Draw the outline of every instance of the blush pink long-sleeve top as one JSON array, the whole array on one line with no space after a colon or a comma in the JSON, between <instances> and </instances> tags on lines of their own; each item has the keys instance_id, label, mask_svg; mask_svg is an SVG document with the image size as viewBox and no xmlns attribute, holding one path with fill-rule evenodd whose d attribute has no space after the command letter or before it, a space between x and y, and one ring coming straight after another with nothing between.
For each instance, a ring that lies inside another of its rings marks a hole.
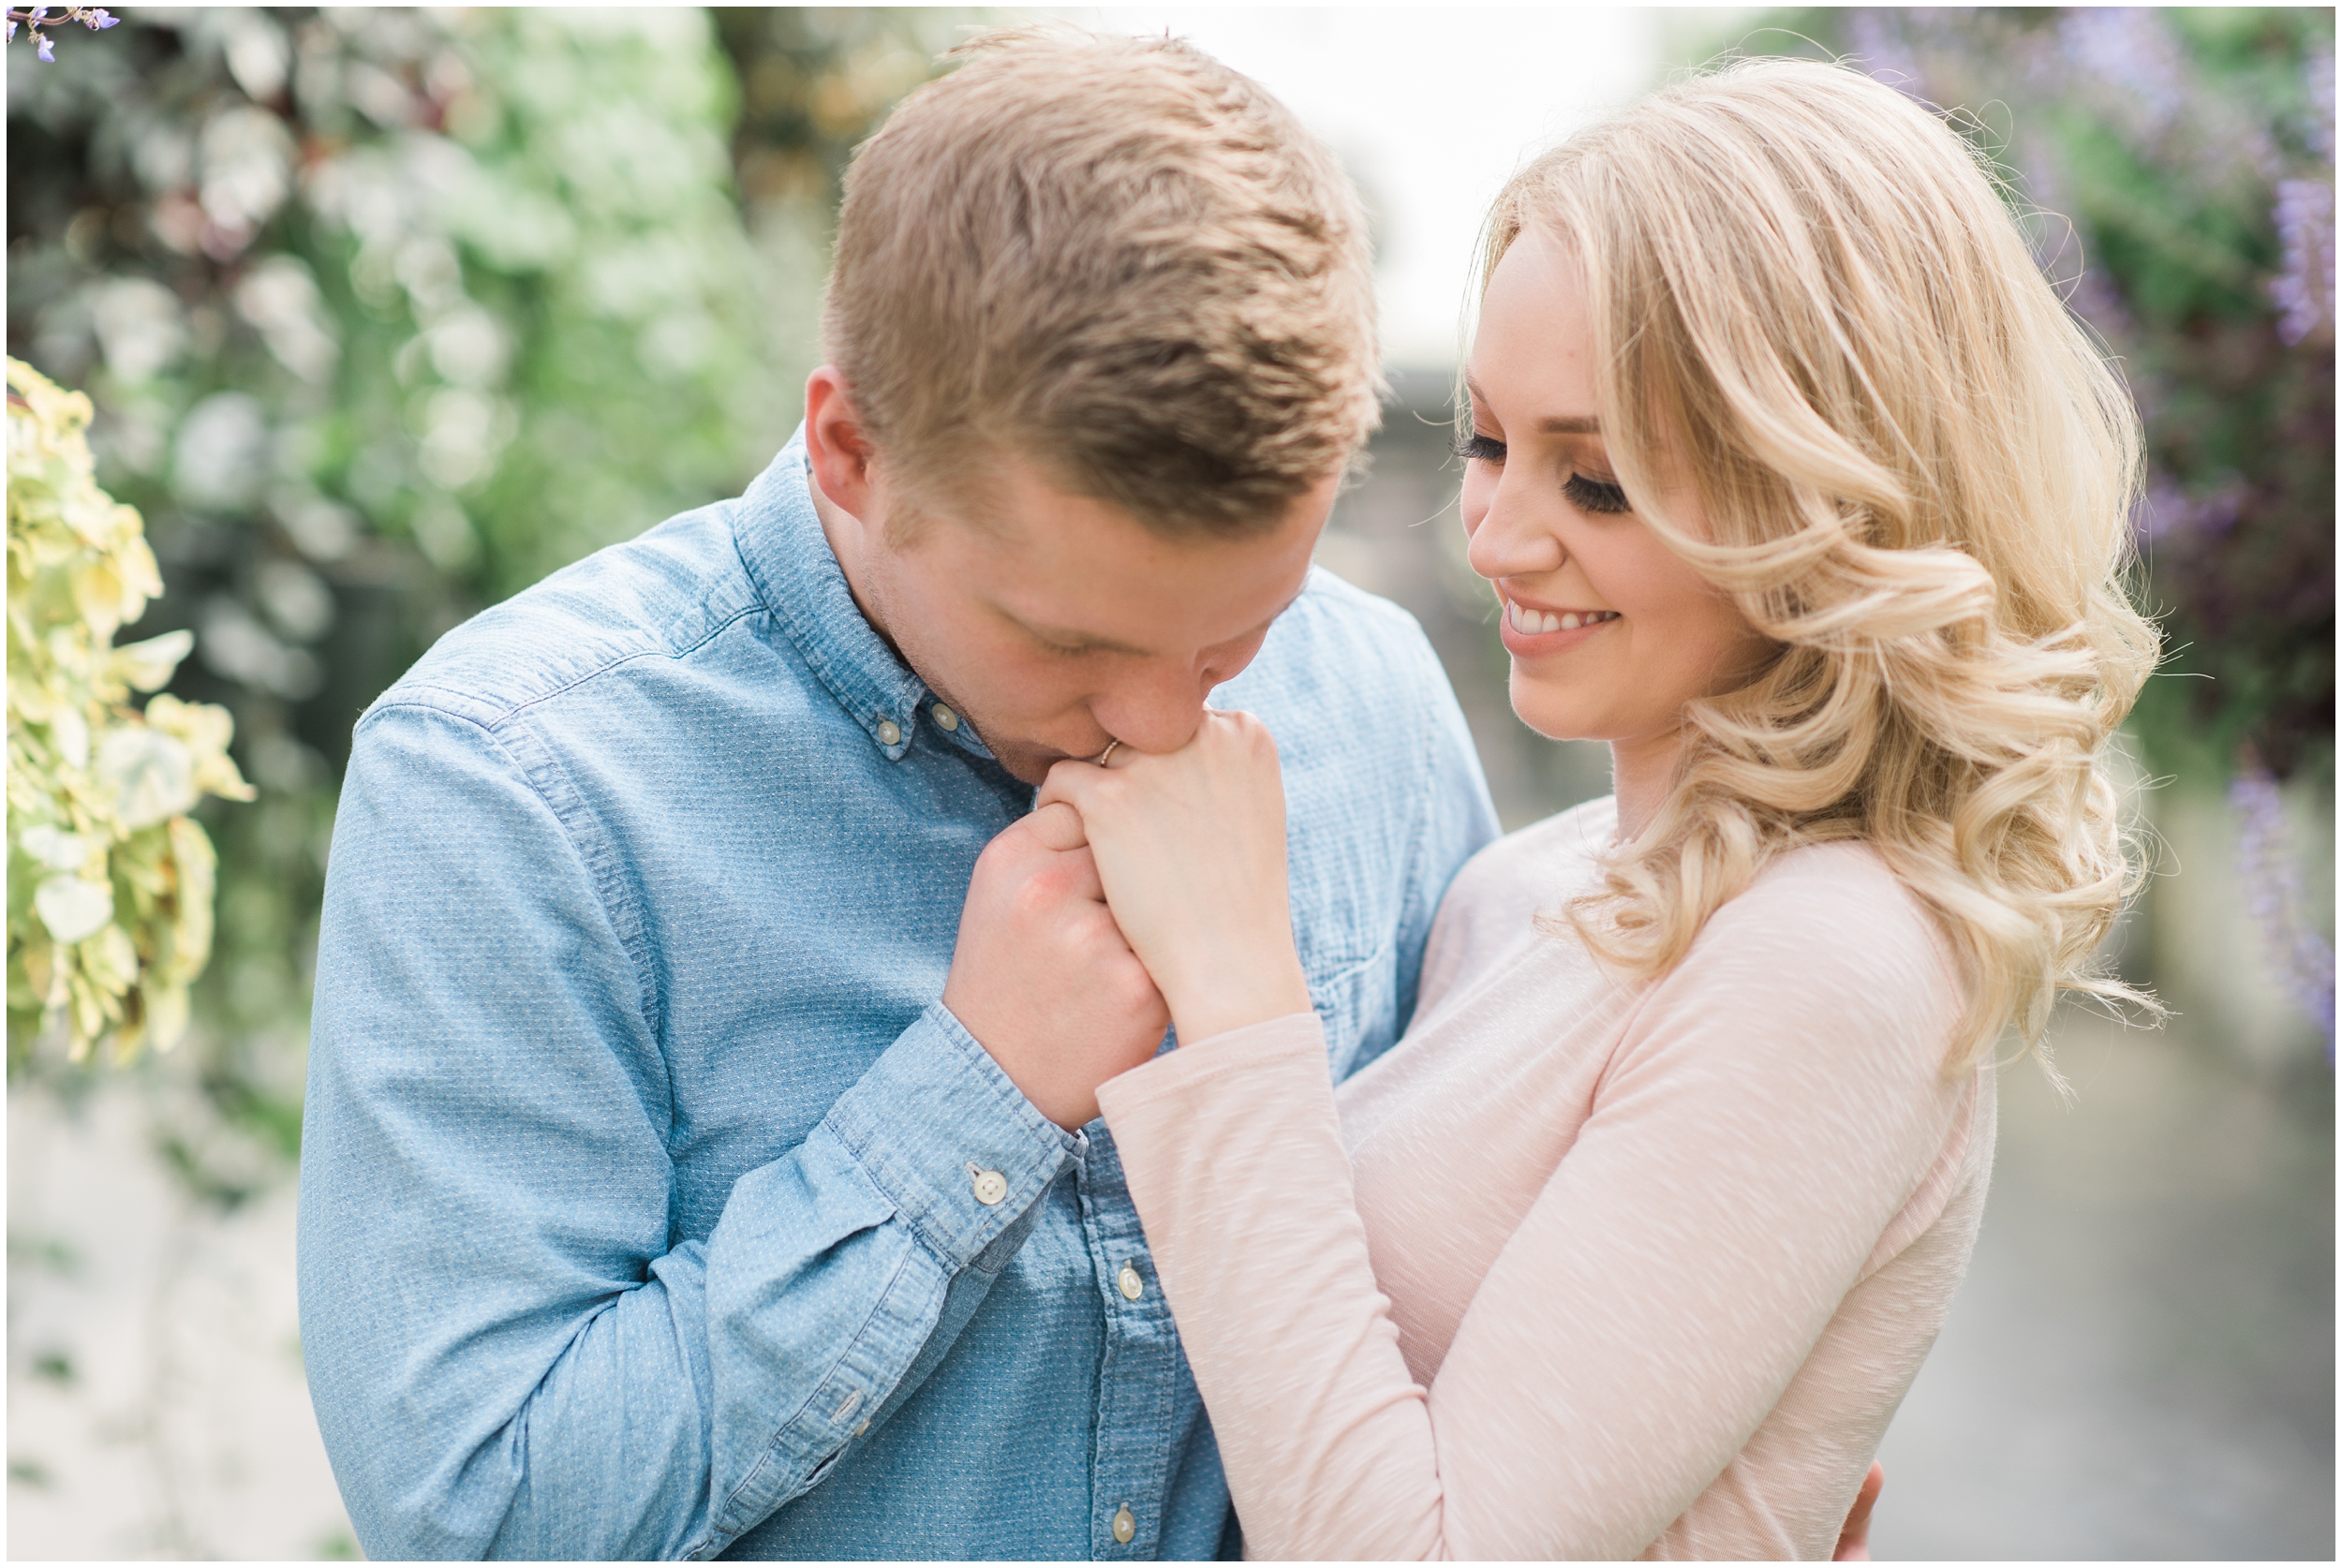
<instances>
[{"instance_id":1,"label":"blush pink long-sleeve top","mask_svg":"<svg viewBox=\"0 0 2342 1568\"><path fill-rule=\"evenodd\" d=\"M1948 1080L1941 1070L1962 1003L1940 928L1871 851L1850 844L1786 853L1711 919L1681 966L1655 983L1615 980L1573 938L1538 931L1533 918L1592 885L1616 819L1606 800L1497 842L1458 876L1430 937L1415 1027L1388 1054L1334 1090L1314 1014L1274 1020L1193 1043L1108 1083L1099 1096L1212 1423L1251 1557L1282 1559L1826 1559L1877 1443L1933 1340L1965 1267L1985 1198L1995 1120L1990 1068Z\"/></svg>"}]
</instances>

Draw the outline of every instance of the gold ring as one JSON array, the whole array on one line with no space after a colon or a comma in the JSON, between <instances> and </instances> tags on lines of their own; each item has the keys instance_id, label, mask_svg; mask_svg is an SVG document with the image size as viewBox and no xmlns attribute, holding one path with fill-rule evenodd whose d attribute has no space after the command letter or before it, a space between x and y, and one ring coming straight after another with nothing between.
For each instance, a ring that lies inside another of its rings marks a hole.
<instances>
[{"instance_id":1,"label":"gold ring","mask_svg":"<svg viewBox=\"0 0 2342 1568\"><path fill-rule=\"evenodd\" d=\"M1107 745L1094 761L1094 766L1106 767L1112 755L1121 743L1117 739L1110 739Z\"/></svg>"}]
</instances>

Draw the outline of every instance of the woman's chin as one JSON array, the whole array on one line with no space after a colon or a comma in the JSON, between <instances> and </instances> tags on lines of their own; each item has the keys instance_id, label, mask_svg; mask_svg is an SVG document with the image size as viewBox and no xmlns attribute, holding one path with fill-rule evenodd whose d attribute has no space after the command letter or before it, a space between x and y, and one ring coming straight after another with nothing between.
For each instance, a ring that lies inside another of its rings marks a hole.
<instances>
[{"instance_id":1,"label":"woman's chin","mask_svg":"<svg viewBox=\"0 0 2342 1568\"><path fill-rule=\"evenodd\" d=\"M1544 738L1555 741L1596 741L1608 738L1601 732L1604 728L1581 704L1561 700L1516 669L1511 684L1511 706L1519 720Z\"/></svg>"}]
</instances>

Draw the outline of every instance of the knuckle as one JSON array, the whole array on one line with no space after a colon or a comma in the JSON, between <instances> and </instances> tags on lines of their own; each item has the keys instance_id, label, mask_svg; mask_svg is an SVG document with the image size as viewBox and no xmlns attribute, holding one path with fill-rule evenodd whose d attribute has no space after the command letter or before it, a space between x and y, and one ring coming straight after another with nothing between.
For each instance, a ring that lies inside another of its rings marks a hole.
<instances>
[{"instance_id":1,"label":"knuckle","mask_svg":"<svg viewBox=\"0 0 2342 1568\"><path fill-rule=\"evenodd\" d=\"M1030 873L1019 880L1015 886L1011 897L1011 908L1015 917L1028 923L1045 919L1063 902L1062 891L1052 885L1054 879L1048 871Z\"/></svg>"},{"instance_id":2,"label":"knuckle","mask_svg":"<svg viewBox=\"0 0 2342 1568\"><path fill-rule=\"evenodd\" d=\"M1029 834L1021 821L1005 829L987 843L978 855L977 869L980 874L987 872L996 876L1006 874L1029 856L1030 848Z\"/></svg>"}]
</instances>

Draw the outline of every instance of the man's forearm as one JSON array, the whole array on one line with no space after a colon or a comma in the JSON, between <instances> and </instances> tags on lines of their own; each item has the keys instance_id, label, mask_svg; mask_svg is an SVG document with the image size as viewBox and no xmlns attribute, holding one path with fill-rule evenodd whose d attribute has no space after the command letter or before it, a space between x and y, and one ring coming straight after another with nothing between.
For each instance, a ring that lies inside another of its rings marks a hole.
<instances>
[{"instance_id":1,"label":"man's forearm","mask_svg":"<svg viewBox=\"0 0 2342 1568\"><path fill-rule=\"evenodd\" d=\"M1021 1240L1072 1140L1020 1120L984 1076L989 1060L926 1018L893 1046L798 1148L741 1178L712 1235L649 1261L641 1280L594 1291L526 1242L483 1277L463 1234L430 1222L436 1204L380 1213L353 1193L352 1146L328 1133L315 1146L303 1245L304 1330L319 1412L360 1537L373 1556L587 1558L711 1556L816 1483L833 1461L897 1410L956 1335ZM528 1216L558 1213L555 1192L511 1187L508 1195ZM512 1217L522 1228L559 1223Z\"/></svg>"}]
</instances>

